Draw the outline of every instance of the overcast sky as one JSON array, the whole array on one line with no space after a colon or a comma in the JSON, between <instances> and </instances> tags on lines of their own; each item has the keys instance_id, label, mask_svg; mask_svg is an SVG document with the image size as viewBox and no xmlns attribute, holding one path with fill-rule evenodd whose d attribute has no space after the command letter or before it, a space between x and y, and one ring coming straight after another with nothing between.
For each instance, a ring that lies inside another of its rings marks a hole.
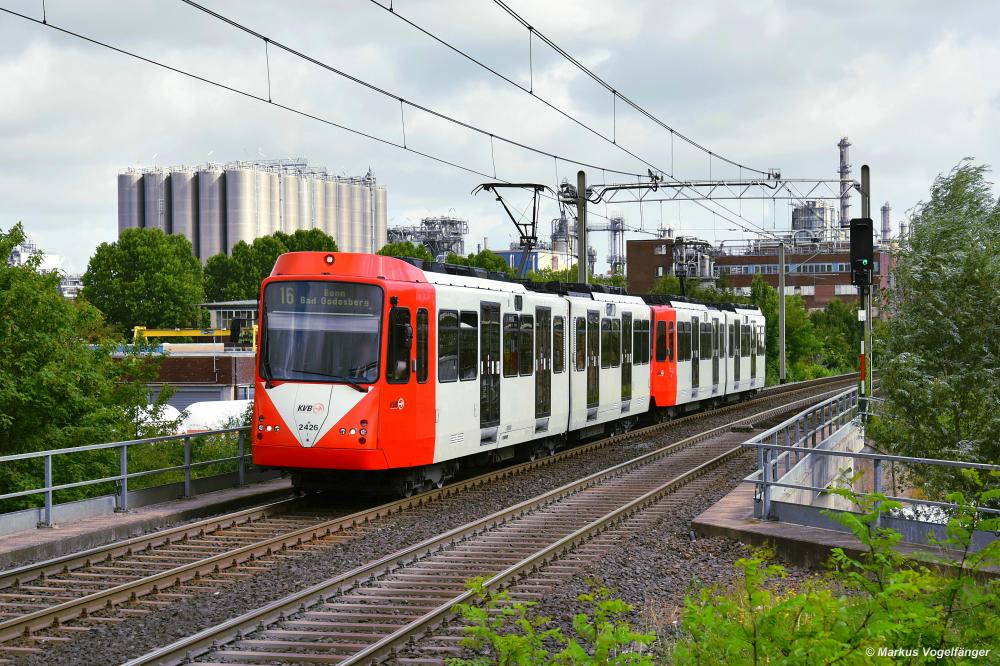
<instances>
[{"instance_id":1,"label":"overcast sky","mask_svg":"<svg viewBox=\"0 0 1000 666\"><path fill-rule=\"evenodd\" d=\"M507 0L527 21L655 116L714 151L755 168L780 168L787 177L836 177L838 139L849 136L853 165L872 165L874 214L885 200L892 204L894 234L906 210L926 195L933 178L968 155L990 165L1000 162L1000 2L803 2L547 1ZM336 174L361 175L370 167L388 190L389 225L415 223L424 216L451 213L470 219L469 251L486 236L491 248L506 247L514 237L514 229L490 195L469 195L483 178L144 63L0 12L0 229L21 220L41 249L62 255L69 271L82 271L97 244L116 238L116 172L123 167L302 156ZM313 2L245 2L205 0L205 4L265 35L396 94L493 132L568 158L643 174L646 166L407 25L369 0ZM264 43L175 0L45 1L48 22L264 97L268 96ZM612 133L612 97L536 39L529 69L528 32L488 0L394 0L395 11L524 85L531 79L535 93L605 133ZM271 94L274 101L395 142L401 141L400 104L271 48ZM510 180L556 183L579 168L506 146L407 109L406 145L491 174ZM709 158L670 140L668 132L618 105L614 126L618 143L678 178L708 178ZM623 214L630 226L654 229L661 224L714 241L745 237L733 224L693 204L598 206L597 213ZM751 201L725 203L754 224L785 229L791 217L787 203L771 208ZM0 0L0 6L41 19L41 0ZM544 203L540 236L546 237L556 204ZM712 161L712 177L738 177L739 171ZM605 267L606 234L595 235L600 268ZM613 175L589 172L589 181L612 181Z\"/></svg>"}]
</instances>

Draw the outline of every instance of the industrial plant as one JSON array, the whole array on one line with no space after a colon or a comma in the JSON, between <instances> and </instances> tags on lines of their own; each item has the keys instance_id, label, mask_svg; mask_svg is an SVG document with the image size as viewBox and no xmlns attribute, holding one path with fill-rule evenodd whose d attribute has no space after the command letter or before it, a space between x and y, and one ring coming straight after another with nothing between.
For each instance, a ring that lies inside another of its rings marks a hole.
<instances>
[{"instance_id":1,"label":"industrial plant","mask_svg":"<svg viewBox=\"0 0 1000 666\"><path fill-rule=\"evenodd\" d=\"M204 261L215 254L230 253L236 244L280 231L290 233L299 230L320 229L335 239L341 252L375 252L387 242L387 196L385 187L378 185L371 170L363 178L328 175L326 168L309 166L305 158L245 161L189 167L126 168L118 174L118 232L135 227L158 228L169 234L179 234L191 241L195 256Z\"/></svg>"}]
</instances>

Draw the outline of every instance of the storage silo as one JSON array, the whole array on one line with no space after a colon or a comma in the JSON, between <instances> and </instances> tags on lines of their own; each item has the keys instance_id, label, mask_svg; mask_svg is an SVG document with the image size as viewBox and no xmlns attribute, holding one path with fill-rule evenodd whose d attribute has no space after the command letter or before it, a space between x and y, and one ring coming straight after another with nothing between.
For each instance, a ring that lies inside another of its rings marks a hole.
<instances>
[{"instance_id":1,"label":"storage silo","mask_svg":"<svg viewBox=\"0 0 1000 666\"><path fill-rule=\"evenodd\" d=\"M361 247L359 251L365 253L373 253L372 246L374 234L374 219L373 215L374 201L374 189L371 182L365 182L362 186L362 207L360 228L361 232L360 237L360 243Z\"/></svg>"},{"instance_id":2,"label":"storage silo","mask_svg":"<svg viewBox=\"0 0 1000 666\"><path fill-rule=\"evenodd\" d=\"M337 182L329 178L325 178L317 183L317 186L322 185L324 192L324 210L322 231L336 240L340 249L340 242L337 236Z\"/></svg>"},{"instance_id":3,"label":"storage silo","mask_svg":"<svg viewBox=\"0 0 1000 666\"><path fill-rule=\"evenodd\" d=\"M377 186L375 190L375 251L377 251L387 244L387 194L385 186Z\"/></svg>"},{"instance_id":4,"label":"storage silo","mask_svg":"<svg viewBox=\"0 0 1000 666\"><path fill-rule=\"evenodd\" d=\"M271 186L270 179L271 173L263 169L255 168L253 172L255 205L254 212L255 223L254 230L255 238L269 235L273 232L272 228L271 207Z\"/></svg>"},{"instance_id":5,"label":"storage silo","mask_svg":"<svg viewBox=\"0 0 1000 666\"><path fill-rule=\"evenodd\" d=\"M152 168L145 171L143 175L144 203L144 226L148 228L157 228L166 233L171 233L170 198L168 172L163 169Z\"/></svg>"},{"instance_id":6,"label":"storage silo","mask_svg":"<svg viewBox=\"0 0 1000 666\"><path fill-rule=\"evenodd\" d=\"M137 171L130 169L119 174L117 179L118 191L118 226L119 236L126 228L143 227L143 192L142 175Z\"/></svg>"},{"instance_id":7,"label":"storage silo","mask_svg":"<svg viewBox=\"0 0 1000 666\"><path fill-rule=\"evenodd\" d=\"M313 176L309 179L310 205L312 220L311 228L325 230L326 221L326 190L324 180L320 177Z\"/></svg>"},{"instance_id":8,"label":"storage silo","mask_svg":"<svg viewBox=\"0 0 1000 666\"><path fill-rule=\"evenodd\" d=\"M178 169L170 172L171 228L172 233L182 235L192 243L194 255L199 257L198 216L197 175L195 171L188 169Z\"/></svg>"},{"instance_id":9,"label":"storage silo","mask_svg":"<svg viewBox=\"0 0 1000 666\"><path fill-rule=\"evenodd\" d=\"M351 236L350 216L351 206L351 185L346 181L339 179L336 182L337 195L336 202L336 213L335 228L336 232L334 237L337 241L339 250L345 252L354 252L353 240Z\"/></svg>"},{"instance_id":10,"label":"storage silo","mask_svg":"<svg viewBox=\"0 0 1000 666\"><path fill-rule=\"evenodd\" d=\"M281 178L281 231L290 234L299 229L300 211L300 197L299 193L301 180L297 174L285 172Z\"/></svg>"},{"instance_id":11,"label":"storage silo","mask_svg":"<svg viewBox=\"0 0 1000 666\"><path fill-rule=\"evenodd\" d=\"M226 248L225 240L226 230L226 194L225 171L218 167L209 167L198 172L199 223L198 227L199 237L199 258L204 262L210 257L223 252Z\"/></svg>"},{"instance_id":12,"label":"storage silo","mask_svg":"<svg viewBox=\"0 0 1000 666\"><path fill-rule=\"evenodd\" d=\"M351 183L351 198L350 223L349 233L352 239L353 252L365 252L366 248L364 244L364 231L365 219L364 215L365 203L368 198L368 188L362 181L356 181Z\"/></svg>"},{"instance_id":13,"label":"storage silo","mask_svg":"<svg viewBox=\"0 0 1000 666\"><path fill-rule=\"evenodd\" d=\"M301 174L299 182L299 222L297 228L305 230L312 228L313 215L312 206L312 193L314 181L311 175Z\"/></svg>"},{"instance_id":14,"label":"storage silo","mask_svg":"<svg viewBox=\"0 0 1000 666\"><path fill-rule=\"evenodd\" d=\"M268 234L272 234L277 231L281 230L281 201L280 178L278 172L271 170L266 171L267 178L266 180L269 191L268 206L268 217L269 221Z\"/></svg>"},{"instance_id":15,"label":"storage silo","mask_svg":"<svg viewBox=\"0 0 1000 666\"><path fill-rule=\"evenodd\" d=\"M248 168L230 168L225 171L225 189L226 211L225 219L226 237L225 247L227 254L231 254L234 246L241 241L251 244L256 236L257 222L256 170Z\"/></svg>"}]
</instances>

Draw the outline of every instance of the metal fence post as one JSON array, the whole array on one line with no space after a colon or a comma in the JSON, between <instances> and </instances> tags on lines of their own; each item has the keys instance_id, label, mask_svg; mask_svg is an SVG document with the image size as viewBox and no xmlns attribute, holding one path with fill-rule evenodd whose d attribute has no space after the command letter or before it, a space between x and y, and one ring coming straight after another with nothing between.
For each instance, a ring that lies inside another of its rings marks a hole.
<instances>
[{"instance_id":1,"label":"metal fence post","mask_svg":"<svg viewBox=\"0 0 1000 666\"><path fill-rule=\"evenodd\" d=\"M184 438L184 446L183 450L184 460L184 486L183 497L187 498L191 497L191 439L189 436Z\"/></svg>"},{"instance_id":2,"label":"metal fence post","mask_svg":"<svg viewBox=\"0 0 1000 666\"><path fill-rule=\"evenodd\" d=\"M771 451L762 443L761 449L763 465L762 466L762 479L763 483L762 500L762 520L769 520L771 511L771 492L769 475L771 466L770 463Z\"/></svg>"},{"instance_id":3,"label":"metal fence post","mask_svg":"<svg viewBox=\"0 0 1000 666\"><path fill-rule=\"evenodd\" d=\"M53 510L52 471L52 455L47 455L44 459L44 480L46 492L45 493L44 517L42 522L37 526L50 528L54 526L52 516Z\"/></svg>"},{"instance_id":4,"label":"metal fence post","mask_svg":"<svg viewBox=\"0 0 1000 666\"><path fill-rule=\"evenodd\" d=\"M881 459L875 458L873 461L873 474L874 478L873 483L873 490L876 494L881 493ZM881 526L881 513L877 513L875 525L878 527ZM876 500L875 505L876 510L880 509L881 502Z\"/></svg>"},{"instance_id":5,"label":"metal fence post","mask_svg":"<svg viewBox=\"0 0 1000 666\"><path fill-rule=\"evenodd\" d=\"M238 434L238 483L239 487L243 487L245 483L245 467L244 462L245 440L246 431L241 430Z\"/></svg>"},{"instance_id":6,"label":"metal fence post","mask_svg":"<svg viewBox=\"0 0 1000 666\"><path fill-rule=\"evenodd\" d=\"M123 445L120 448L119 461L120 483L119 487L118 504L116 508L116 512L128 512L128 493L127 446Z\"/></svg>"}]
</instances>

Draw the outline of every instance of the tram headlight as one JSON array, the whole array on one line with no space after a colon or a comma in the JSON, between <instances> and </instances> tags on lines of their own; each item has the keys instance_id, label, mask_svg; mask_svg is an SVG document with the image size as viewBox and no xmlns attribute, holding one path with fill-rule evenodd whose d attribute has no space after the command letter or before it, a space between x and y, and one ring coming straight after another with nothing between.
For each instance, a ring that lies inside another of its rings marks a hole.
<instances>
[{"instance_id":1,"label":"tram headlight","mask_svg":"<svg viewBox=\"0 0 1000 666\"><path fill-rule=\"evenodd\" d=\"M359 430L359 434L362 436L368 435L367 434L367 430L366 428L362 428Z\"/></svg>"}]
</instances>

